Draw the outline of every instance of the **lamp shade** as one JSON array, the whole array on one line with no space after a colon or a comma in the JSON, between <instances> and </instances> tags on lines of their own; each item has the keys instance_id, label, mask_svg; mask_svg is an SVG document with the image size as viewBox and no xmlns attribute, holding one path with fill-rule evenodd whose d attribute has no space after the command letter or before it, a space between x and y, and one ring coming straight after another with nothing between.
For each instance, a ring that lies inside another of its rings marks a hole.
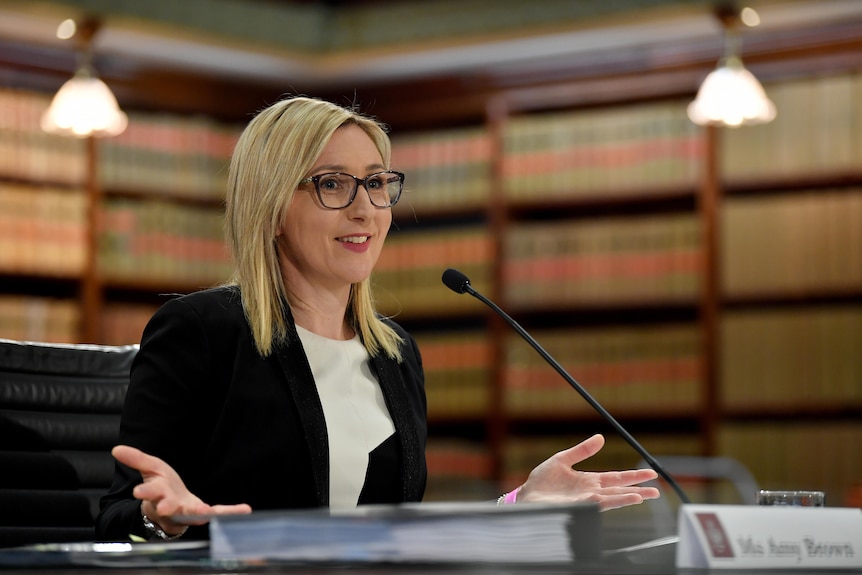
<instances>
[{"instance_id":1,"label":"lamp shade","mask_svg":"<svg viewBox=\"0 0 862 575\"><path fill-rule=\"evenodd\" d=\"M743 65L738 57L730 57L723 60L717 68L707 76L701 85L694 101L689 104L687 111L689 118L695 123L701 125L715 125L731 127L768 123L776 117L776 106L770 101L758 80Z\"/></svg>"},{"instance_id":2,"label":"lamp shade","mask_svg":"<svg viewBox=\"0 0 862 575\"><path fill-rule=\"evenodd\" d=\"M61 87L53 99L50 106L42 116L41 125L42 129L50 133L83 138L89 136L102 137L118 135L126 129L128 122L126 114L120 110L116 98L105 83L89 71L87 67L83 67Z\"/></svg>"}]
</instances>

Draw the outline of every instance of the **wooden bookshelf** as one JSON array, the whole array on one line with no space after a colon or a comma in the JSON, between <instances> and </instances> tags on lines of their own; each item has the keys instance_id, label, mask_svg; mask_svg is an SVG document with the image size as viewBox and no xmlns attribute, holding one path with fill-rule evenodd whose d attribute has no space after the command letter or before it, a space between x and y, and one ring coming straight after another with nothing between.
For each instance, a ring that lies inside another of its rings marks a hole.
<instances>
[{"instance_id":1,"label":"wooden bookshelf","mask_svg":"<svg viewBox=\"0 0 862 575\"><path fill-rule=\"evenodd\" d=\"M484 217L470 229L494 247L479 278L480 290L514 315L609 410L648 439L643 442L653 453L727 455L741 459L770 487L810 482L812 476L775 460L792 456L789 442L777 441L777 454L769 455L741 446L748 428L758 437L805 436L796 430L830 422L842 436L853 437L862 403L859 333L862 328L862 263L861 163L848 130L834 152L788 172L753 168L781 164L789 133L799 131L808 146L820 137L796 125L795 105L836 113L809 100L862 85L853 71L838 71L832 77L792 78L766 85L791 127L777 125L750 132L757 145L746 142L748 132L685 127L684 100L671 91L662 99L562 108L554 90L546 101L538 90L528 99L502 92L489 102L484 124L491 139L488 177L492 183ZM610 449L588 464L597 469L637 464L638 459L540 357L491 312L460 307L464 300L431 291L425 297L406 297L399 319L422 329L424 311L447 307L456 333L459 313L483 322L490 348L481 379L490 378L487 402L490 415L475 415L494 464L488 468L504 489L522 481L539 456L566 447L597 430L610 434ZM456 231L440 225L441 214L458 214L457 206L439 205L412 212L416 236L430 246L446 245ZM828 490L837 505L862 470L823 456L821 463L841 467L822 471L813 487ZM423 263L398 267L406 275L417 265L425 269L419 284L435 286L438 279ZM622 172L611 177L590 170L592 161ZM752 162L747 156L762 148L779 155ZM447 266L458 267L461 255L438 263L436 276ZM454 337L438 319L433 328L438 338ZM829 130L827 121L807 119L809 128ZM453 412L432 410L429 417L447 419ZM670 127L649 125L663 114ZM439 379L428 379L432 394ZM638 110L644 125L637 129Z\"/></svg>"},{"instance_id":2,"label":"wooden bookshelf","mask_svg":"<svg viewBox=\"0 0 862 575\"><path fill-rule=\"evenodd\" d=\"M49 102L47 95L24 90L0 89L0 149L0 212L0 273L7 277L2 295L24 312L6 314L12 324L0 337L23 338L22 334L38 334L45 341L130 344L139 341L143 315L151 314L164 297L157 294L190 292L225 280L229 272L222 230L222 200L227 163L238 128L206 119L132 112L128 131L115 140L78 140L46 135L39 129L39 117ZM54 315L69 318L61 323L52 320Z\"/></svg>"}]
</instances>

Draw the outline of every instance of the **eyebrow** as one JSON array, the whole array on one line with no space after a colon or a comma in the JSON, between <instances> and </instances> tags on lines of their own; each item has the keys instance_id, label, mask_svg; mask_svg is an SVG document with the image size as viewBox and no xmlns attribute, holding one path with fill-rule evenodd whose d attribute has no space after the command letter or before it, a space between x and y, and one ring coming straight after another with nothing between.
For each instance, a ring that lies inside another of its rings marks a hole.
<instances>
[{"instance_id":1,"label":"eyebrow","mask_svg":"<svg viewBox=\"0 0 862 575\"><path fill-rule=\"evenodd\" d=\"M323 171L331 171L344 173L347 168L343 165L330 164L326 165L317 166L313 171L315 173L319 173ZM373 164L366 165L366 171L377 170L385 170L385 166L381 163L377 163Z\"/></svg>"}]
</instances>

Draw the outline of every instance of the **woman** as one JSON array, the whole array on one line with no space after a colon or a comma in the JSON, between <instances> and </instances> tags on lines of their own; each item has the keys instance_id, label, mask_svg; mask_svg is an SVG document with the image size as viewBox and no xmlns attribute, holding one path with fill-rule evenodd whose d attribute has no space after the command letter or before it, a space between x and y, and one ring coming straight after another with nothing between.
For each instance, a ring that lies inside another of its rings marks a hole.
<instances>
[{"instance_id":1,"label":"woman","mask_svg":"<svg viewBox=\"0 0 862 575\"><path fill-rule=\"evenodd\" d=\"M256 116L241 135L231 162L226 200L226 235L237 267L228 285L170 300L151 318L132 369L115 457L118 463L112 490L102 499L96 534L103 540L126 540L132 534L151 540L206 536L206 515L278 509L421 501L425 486L426 409L421 358L413 338L395 323L376 315L368 282L391 223L391 207L400 197L404 175L389 170L390 144L382 125L353 111L315 99L298 97L276 103ZM657 476L650 470L601 473L576 473L571 466L599 451L603 437L597 436L557 454L533 470L526 482L503 501L596 501L607 509L658 497L657 489L637 486Z\"/></svg>"}]
</instances>

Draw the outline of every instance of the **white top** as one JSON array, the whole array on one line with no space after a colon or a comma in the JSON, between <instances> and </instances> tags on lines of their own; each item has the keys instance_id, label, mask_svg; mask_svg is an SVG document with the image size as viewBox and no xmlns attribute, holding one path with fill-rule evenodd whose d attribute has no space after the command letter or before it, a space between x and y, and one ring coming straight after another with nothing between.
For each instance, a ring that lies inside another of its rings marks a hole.
<instances>
[{"instance_id":1,"label":"white top","mask_svg":"<svg viewBox=\"0 0 862 575\"><path fill-rule=\"evenodd\" d=\"M346 341L329 339L296 326L313 374L321 401L326 422L337 422L333 425L327 424L330 466L330 507L334 509L356 507L364 483L370 452L396 431L387 408L379 385L369 366L369 356L358 336Z\"/></svg>"}]
</instances>

